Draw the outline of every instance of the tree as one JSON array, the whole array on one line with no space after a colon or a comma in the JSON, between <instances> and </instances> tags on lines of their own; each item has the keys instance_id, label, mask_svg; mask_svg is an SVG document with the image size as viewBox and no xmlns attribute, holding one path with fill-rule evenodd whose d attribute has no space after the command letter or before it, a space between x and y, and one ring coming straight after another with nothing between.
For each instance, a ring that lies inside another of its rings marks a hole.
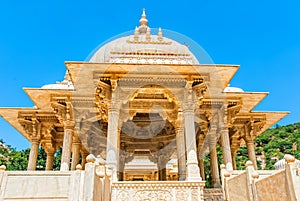
<instances>
[{"instance_id":1,"label":"tree","mask_svg":"<svg viewBox=\"0 0 300 201\"><path fill-rule=\"evenodd\" d=\"M28 160L30 152L29 148L19 151L17 151L14 147L13 149L10 145L6 145L0 138L0 165L5 165L7 170L27 170ZM37 161L36 170L44 170L46 165L46 154L42 147L40 147L38 152L38 156ZM55 170L59 170L60 166L61 153L62 153L60 148L55 154L53 166L54 171Z\"/></svg>"}]
</instances>

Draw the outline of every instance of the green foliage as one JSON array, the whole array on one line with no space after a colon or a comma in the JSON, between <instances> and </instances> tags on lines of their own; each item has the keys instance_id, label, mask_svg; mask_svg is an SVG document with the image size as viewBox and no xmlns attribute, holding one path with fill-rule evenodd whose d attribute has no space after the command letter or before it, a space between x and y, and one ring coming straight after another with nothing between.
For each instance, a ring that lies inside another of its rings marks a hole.
<instances>
[{"instance_id":1,"label":"green foliage","mask_svg":"<svg viewBox=\"0 0 300 201\"><path fill-rule=\"evenodd\" d=\"M300 123L290 124L292 125L281 126L277 125L273 128L267 130L259 136L255 141L256 148L255 149L257 156L261 155L265 156L265 169L270 170L274 169L274 165L276 161L282 159L285 154L291 154L295 156L295 158L300 159ZM244 145L237 150L236 157L236 165L238 170L245 170L246 168L245 164L248 160L248 154L247 147ZM206 187L212 187L211 181L210 170L210 159L208 153L204 159L206 182ZM217 146L217 152L219 165L223 163L223 158L222 151L221 147ZM257 161L258 168L261 169L262 165L262 161Z\"/></svg>"},{"instance_id":2,"label":"green foliage","mask_svg":"<svg viewBox=\"0 0 300 201\"><path fill-rule=\"evenodd\" d=\"M248 159L248 155L247 148L244 146L243 146L239 148L236 154L236 162L237 170L243 170L247 167L245 165Z\"/></svg>"},{"instance_id":3,"label":"green foliage","mask_svg":"<svg viewBox=\"0 0 300 201\"><path fill-rule=\"evenodd\" d=\"M27 169L29 154L30 154L30 150L29 148L19 151L18 151L14 148L13 148L9 145L5 145L5 143L0 138L0 165L5 165L8 171L9 170L25 170ZM40 147L39 149L37 163L36 170L45 170L46 162L46 154L44 150ZM53 169L55 170L59 170L60 166L61 153L61 149L56 152L54 159Z\"/></svg>"},{"instance_id":4,"label":"green foliage","mask_svg":"<svg viewBox=\"0 0 300 201\"><path fill-rule=\"evenodd\" d=\"M265 158L266 166L264 169L270 170L274 169L273 165L279 160L283 158L284 154L291 154L295 156L295 158L300 159L300 123L290 124L291 125L281 126L277 125L273 128L268 129L263 133L255 140L256 148L256 156L264 154ZM243 146L238 149L236 158L237 164L237 169L245 169L245 163L248 159L247 152L247 148ZM258 168L261 169L261 161L258 161Z\"/></svg>"},{"instance_id":5,"label":"green foliage","mask_svg":"<svg viewBox=\"0 0 300 201\"><path fill-rule=\"evenodd\" d=\"M53 166L53 170L59 170L60 168L61 160L62 150L61 148L57 150L54 156Z\"/></svg>"}]
</instances>

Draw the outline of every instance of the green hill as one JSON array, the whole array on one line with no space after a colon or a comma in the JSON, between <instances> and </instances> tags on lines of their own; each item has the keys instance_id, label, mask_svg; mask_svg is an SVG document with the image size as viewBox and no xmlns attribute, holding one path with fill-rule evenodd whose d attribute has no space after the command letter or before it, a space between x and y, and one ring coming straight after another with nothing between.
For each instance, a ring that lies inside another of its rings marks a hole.
<instances>
[{"instance_id":1,"label":"green hill","mask_svg":"<svg viewBox=\"0 0 300 201\"><path fill-rule=\"evenodd\" d=\"M258 169L265 169L270 170L274 169L273 166L277 161L283 158L284 154L290 154L295 156L295 158L300 159L300 123L289 124L291 125L281 126L277 125L273 128L269 129L263 133L255 140L256 148L256 153L258 160ZM247 153L247 149L244 145L238 150L236 159L237 161L237 169L245 169L245 163L248 159Z\"/></svg>"}]
</instances>

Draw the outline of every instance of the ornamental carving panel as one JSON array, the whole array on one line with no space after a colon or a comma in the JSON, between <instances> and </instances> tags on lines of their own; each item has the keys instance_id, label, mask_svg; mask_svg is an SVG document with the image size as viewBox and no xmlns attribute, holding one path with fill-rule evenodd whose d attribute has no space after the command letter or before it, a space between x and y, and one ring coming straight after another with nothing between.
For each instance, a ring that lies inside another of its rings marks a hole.
<instances>
[{"instance_id":1,"label":"ornamental carving panel","mask_svg":"<svg viewBox=\"0 0 300 201\"><path fill-rule=\"evenodd\" d=\"M128 200L131 201L200 201L204 200L203 191L205 183L204 181L198 182L176 181L177 182L171 181L144 181L142 182L114 182L112 185L112 201Z\"/></svg>"},{"instance_id":2,"label":"ornamental carving panel","mask_svg":"<svg viewBox=\"0 0 300 201\"><path fill-rule=\"evenodd\" d=\"M128 201L129 199L129 192L125 190L120 190L117 195L119 201Z\"/></svg>"},{"instance_id":3,"label":"ornamental carving panel","mask_svg":"<svg viewBox=\"0 0 300 201\"><path fill-rule=\"evenodd\" d=\"M133 201L166 201L170 201L172 200L172 196L170 191L166 190L139 190L141 191L137 191L134 195L134 197Z\"/></svg>"},{"instance_id":4,"label":"ornamental carving panel","mask_svg":"<svg viewBox=\"0 0 300 201\"><path fill-rule=\"evenodd\" d=\"M178 190L176 193L176 199L182 201L187 201L188 196L187 191L182 190Z\"/></svg>"}]
</instances>

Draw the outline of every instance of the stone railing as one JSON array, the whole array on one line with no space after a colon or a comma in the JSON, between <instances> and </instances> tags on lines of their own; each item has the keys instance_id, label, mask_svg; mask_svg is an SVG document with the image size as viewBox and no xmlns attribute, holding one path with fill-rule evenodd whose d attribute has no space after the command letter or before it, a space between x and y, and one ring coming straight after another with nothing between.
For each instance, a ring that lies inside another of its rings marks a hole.
<instances>
[{"instance_id":1,"label":"stone railing","mask_svg":"<svg viewBox=\"0 0 300 201\"><path fill-rule=\"evenodd\" d=\"M27 200L37 200L41 201L45 200L68 201L108 201L110 193L110 179L106 176L104 164L97 162L93 156L89 154L87 161L84 172L79 164L76 168L76 171L5 171L5 166L0 166L0 200L8 200L12 201Z\"/></svg>"},{"instance_id":2,"label":"stone railing","mask_svg":"<svg viewBox=\"0 0 300 201\"><path fill-rule=\"evenodd\" d=\"M274 171L266 170L255 170L251 161L246 162L246 167L247 165L246 171L226 171L225 166L221 166L222 184L223 189L224 193L224 200L231 201L249 200L250 201L282 201L280 200L289 201L293 201L300 200L300 170L294 163L295 159L290 155L286 157L286 168L283 170L272 170Z\"/></svg>"},{"instance_id":3,"label":"stone railing","mask_svg":"<svg viewBox=\"0 0 300 201\"><path fill-rule=\"evenodd\" d=\"M45 171L41 172L35 171L4 171L4 167L2 165L0 173L0 181L1 189L0 200L31 200L35 199L42 200L49 200L53 199L66 200L75 200L75 197L79 196L78 192L79 192L81 173L77 171L73 172L61 172Z\"/></svg>"},{"instance_id":4,"label":"stone railing","mask_svg":"<svg viewBox=\"0 0 300 201\"><path fill-rule=\"evenodd\" d=\"M138 201L142 200L161 201L172 201L176 200L185 201L200 201L204 200L203 190L205 185L205 182L172 181L152 181L136 182L133 181L129 182L112 182L112 194L111 201Z\"/></svg>"},{"instance_id":5,"label":"stone railing","mask_svg":"<svg viewBox=\"0 0 300 201\"><path fill-rule=\"evenodd\" d=\"M211 189L204 189L204 200L207 201L222 201L224 200L223 195L223 190L219 188L213 188Z\"/></svg>"}]
</instances>

